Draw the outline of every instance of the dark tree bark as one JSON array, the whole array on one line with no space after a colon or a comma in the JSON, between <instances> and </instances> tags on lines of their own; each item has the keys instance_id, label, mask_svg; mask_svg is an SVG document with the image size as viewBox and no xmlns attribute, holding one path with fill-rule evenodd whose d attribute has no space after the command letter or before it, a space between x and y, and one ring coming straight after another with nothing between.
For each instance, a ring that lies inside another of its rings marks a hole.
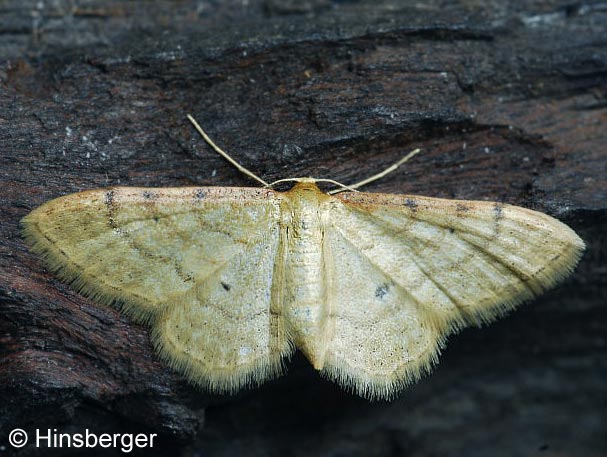
<instances>
[{"instance_id":1,"label":"dark tree bark","mask_svg":"<svg viewBox=\"0 0 607 457\"><path fill-rule=\"evenodd\" d=\"M493 456L534 455L601 456L607 454L605 378L607 210L607 9L602 2L472 2L329 1L170 2L43 2L4 1L0 18L0 235L0 440L3 456L16 452L5 442L11 428L160 433L159 444L145 455L324 455ZM54 197L86 189L109 186L256 185L207 148L184 117L191 112L219 144L266 180L297 176L329 177L348 184L377 172L415 147L424 149L413 161L365 190L454 198L497 200L541 210L566 222L587 241L588 250L575 274L556 289L491 326L452 337L434 374L402 393L394 403L368 403L319 378L301 356L295 356L286 376L233 397L209 395L194 388L156 359L145 327L133 324L114 309L96 306L48 273L38 258L28 252L19 234L18 221L31 210ZM27 444L18 455L35 455L38 450Z\"/></svg>"}]
</instances>

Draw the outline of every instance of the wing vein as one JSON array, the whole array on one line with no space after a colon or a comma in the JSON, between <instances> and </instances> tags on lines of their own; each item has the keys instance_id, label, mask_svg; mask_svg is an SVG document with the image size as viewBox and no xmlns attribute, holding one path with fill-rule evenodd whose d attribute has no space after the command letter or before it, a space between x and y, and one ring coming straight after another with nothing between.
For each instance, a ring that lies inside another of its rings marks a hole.
<instances>
[{"instance_id":1,"label":"wing vein","mask_svg":"<svg viewBox=\"0 0 607 457\"><path fill-rule=\"evenodd\" d=\"M459 226L452 235L465 243L472 248L473 252L467 257L467 259L474 258L475 255L485 255L485 259L488 257L511 272L513 276L517 277L524 286L531 292L534 297L537 294L528 283L529 278L522 272L514 268L498 256L488 250L484 246L479 243L475 243L458 235L460 232L468 234L472 236L478 236L489 241L495 240L499 232L497 225L491 237L487 237L469 230L463 230ZM422 219L424 223L445 229L447 231L455 228L448 224L441 224L434 221L430 221ZM405 230L400 230L400 227L389 221L381 220L383 224L390 225L398 233L405 233ZM464 263L466 259L453 263L453 266ZM381 229L381 224L373 220L372 222ZM495 262L487 261L489 265ZM476 250L482 251L479 253L474 251Z\"/></svg>"}]
</instances>

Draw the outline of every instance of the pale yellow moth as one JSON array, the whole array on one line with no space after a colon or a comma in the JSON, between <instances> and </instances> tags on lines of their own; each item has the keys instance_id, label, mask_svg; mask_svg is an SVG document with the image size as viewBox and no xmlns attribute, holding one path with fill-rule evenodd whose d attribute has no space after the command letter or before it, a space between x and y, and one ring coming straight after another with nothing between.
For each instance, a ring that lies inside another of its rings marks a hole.
<instances>
[{"instance_id":1,"label":"pale yellow moth","mask_svg":"<svg viewBox=\"0 0 607 457\"><path fill-rule=\"evenodd\" d=\"M524 208L494 202L449 200L419 196L335 191L333 195L321 192L312 178L300 178L290 191L278 192L219 149L190 117L209 145L245 173L264 184L263 188L221 187L143 188L117 187L79 192L47 202L22 219L24 237L34 253L42 255L50 269L80 292L101 304L118 303L127 315L150 326L153 342L161 358L194 383L215 392L233 392L247 385L258 384L282 372L284 360L298 348L323 375L367 398L389 398L432 368L448 335L465 327L488 322L546 290L571 273L584 251L584 243L573 230L550 216ZM410 158L416 151L386 171L348 188L353 189L382 176Z\"/></svg>"}]
</instances>

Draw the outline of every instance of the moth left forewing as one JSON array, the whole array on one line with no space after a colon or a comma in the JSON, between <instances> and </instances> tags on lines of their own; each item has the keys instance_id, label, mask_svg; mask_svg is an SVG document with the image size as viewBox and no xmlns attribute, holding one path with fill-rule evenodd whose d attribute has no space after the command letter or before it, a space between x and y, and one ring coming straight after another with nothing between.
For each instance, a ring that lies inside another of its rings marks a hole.
<instances>
[{"instance_id":1,"label":"moth left forewing","mask_svg":"<svg viewBox=\"0 0 607 457\"><path fill-rule=\"evenodd\" d=\"M211 231L214 244L225 244L226 250L235 249L239 239L246 239L245 231L255 231L257 213L275 210L267 197L268 191L259 189L217 188L123 188L118 187L86 191L69 195L50 201L30 213L22 221L25 238L35 251L43 255L51 268L85 294L104 302L121 301L135 318L147 319L151 313L170 302L172 296L182 294L193 286L190 277L204 274L205 267L209 264L206 250L214 245L203 235ZM242 206L242 201L251 202L240 211L230 211L235 207ZM226 232L222 227L223 223L232 227Z\"/></svg>"}]
</instances>

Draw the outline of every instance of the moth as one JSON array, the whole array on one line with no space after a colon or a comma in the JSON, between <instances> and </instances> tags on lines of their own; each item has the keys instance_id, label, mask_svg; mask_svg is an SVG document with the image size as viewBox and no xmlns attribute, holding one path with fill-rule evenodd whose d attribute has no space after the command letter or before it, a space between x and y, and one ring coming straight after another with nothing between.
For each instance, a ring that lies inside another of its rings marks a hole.
<instances>
[{"instance_id":1,"label":"moth","mask_svg":"<svg viewBox=\"0 0 607 457\"><path fill-rule=\"evenodd\" d=\"M188 117L209 144L243 172L261 182L265 187L106 188L86 191L57 198L37 208L22 220L23 234L33 253L40 254L52 272L101 305L118 304L126 315L151 327L151 337L160 358L195 384L215 392L234 392L246 386L258 384L283 372L285 360L298 348L321 374L367 399L390 398L432 369L448 336L468 326L487 323L547 290L572 272L584 250L584 241L568 226L540 212L497 202L451 200L418 196L358 192L354 189L380 177L405 162L413 153L383 172L357 184L330 194L320 191L314 178L299 178L290 190L280 193L232 159L212 142L192 117Z\"/></svg>"}]
</instances>

